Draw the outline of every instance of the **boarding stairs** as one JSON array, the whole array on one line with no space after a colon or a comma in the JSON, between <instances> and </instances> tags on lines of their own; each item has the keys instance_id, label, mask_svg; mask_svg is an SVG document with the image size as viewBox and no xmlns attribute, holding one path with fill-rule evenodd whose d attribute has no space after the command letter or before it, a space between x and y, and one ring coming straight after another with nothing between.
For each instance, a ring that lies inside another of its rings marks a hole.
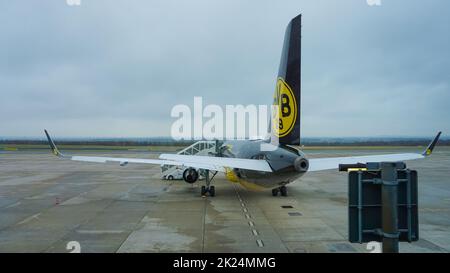
<instances>
[{"instance_id":1,"label":"boarding stairs","mask_svg":"<svg viewBox=\"0 0 450 273\"><path fill-rule=\"evenodd\" d=\"M177 153L177 154L184 155L190 155L207 156L212 153L214 154L216 151L216 141L199 141L185 148ZM171 165L162 165L161 168L162 174L163 176L174 171L177 166Z\"/></svg>"}]
</instances>

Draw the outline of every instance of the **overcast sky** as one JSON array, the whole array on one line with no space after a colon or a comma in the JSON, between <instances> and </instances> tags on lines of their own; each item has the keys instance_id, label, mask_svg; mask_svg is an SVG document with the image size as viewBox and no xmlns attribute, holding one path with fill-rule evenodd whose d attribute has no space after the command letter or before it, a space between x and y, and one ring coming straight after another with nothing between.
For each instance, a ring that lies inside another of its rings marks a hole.
<instances>
[{"instance_id":1,"label":"overcast sky","mask_svg":"<svg viewBox=\"0 0 450 273\"><path fill-rule=\"evenodd\" d=\"M299 13L303 13L302 44L302 136L432 136L439 130L450 133L450 0L381 0L382 6L368 6L365 0L266 1L262 0L81 0L81 6L68 6L66 0L0 1L0 136L41 136L43 128L47 128L57 137L97 136L126 137L167 136L174 118L169 117L172 107L177 104L193 105L193 96L202 96L205 104L270 104L275 85L285 28L290 19Z\"/></svg>"}]
</instances>

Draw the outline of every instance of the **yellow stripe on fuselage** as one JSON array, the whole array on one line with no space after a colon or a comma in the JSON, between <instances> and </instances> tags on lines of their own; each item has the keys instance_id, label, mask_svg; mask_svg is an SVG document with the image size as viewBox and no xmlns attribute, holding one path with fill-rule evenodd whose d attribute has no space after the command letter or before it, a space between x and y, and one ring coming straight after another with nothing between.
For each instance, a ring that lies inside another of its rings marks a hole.
<instances>
[{"instance_id":1,"label":"yellow stripe on fuselage","mask_svg":"<svg viewBox=\"0 0 450 273\"><path fill-rule=\"evenodd\" d=\"M231 182L235 183L239 183L239 179L235 173L231 168L227 167L225 167L225 175L227 179Z\"/></svg>"},{"instance_id":2,"label":"yellow stripe on fuselage","mask_svg":"<svg viewBox=\"0 0 450 273\"><path fill-rule=\"evenodd\" d=\"M347 172L348 170L348 172L355 171L367 171L367 168L348 168Z\"/></svg>"},{"instance_id":3,"label":"yellow stripe on fuselage","mask_svg":"<svg viewBox=\"0 0 450 273\"><path fill-rule=\"evenodd\" d=\"M238 183L245 188L249 190L256 191L261 191L266 189L266 188L256 184L242 179L238 177L234 171L231 168L225 167L225 175L227 179L231 182L236 183Z\"/></svg>"}]
</instances>

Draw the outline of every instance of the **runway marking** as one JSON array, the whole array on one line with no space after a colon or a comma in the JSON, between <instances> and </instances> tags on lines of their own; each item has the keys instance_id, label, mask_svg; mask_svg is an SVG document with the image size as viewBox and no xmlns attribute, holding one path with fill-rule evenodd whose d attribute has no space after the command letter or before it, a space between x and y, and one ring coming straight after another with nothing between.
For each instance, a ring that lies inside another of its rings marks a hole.
<instances>
[{"instance_id":1,"label":"runway marking","mask_svg":"<svg viewBox=\"0 0 450 273\"><path fill-rule=\"evenodd\" d=\"M237 195L242 207L243 207L243 211L246 219L251 219L251 216L244 202L241 198L236 187L234 187L235 189L236 195ZM255 229L255 225L253 221L248 221L248 225L251 227L251 231L254 236L259 236L259 234L257 230ZM260 239L256 240L256 242L259 247L264 247L264 244L262 240Z\"/></svg>"},{"instance_id":2,"label":"runway marking","mask_svg":"<svg viewBox=\"0 0 450 273\"><path fill-rule=\"evenodd\" d=\"M206 223L207 205L207 199L205 198L203 198L204 202L203 216L202 230L202 248L201 252L204 253L205 249L205 245L206 229Z\"/></svg>"},{"instance_id":3,"label":"runway marking","mask_svg":"<svg viewBox=\"0 0 450 273\"><path fill-rule=\"evenodd\" d=\"M21 225L26 223L32 220L37 219L40 217L38 216L42 213L38 213L36 214L31 216L18 223L17 224L17 225Z\"/></svg>"},{"instance_id":4,"label":"runway marking","mask_svg":"<svg viewBox=\"0 0 450 273\"><path fill-rule=\"evenodd\" d=\"M259 247L264 247L264 244L262 240L259 239L257 240L256 241Z\"/></svg>"},{"instance_id":5,"label":"runway marking","mask_svg":"<svg viewBox=\"0 0 450 273\"><path fill-rule=\"evenodd\" d=\"M77 233L84 234L120 234L126 232L123 230L76 230Z\"/></svg>"},{"instance_id":6,"label":"runway marking","mask_svg":"<svg viewBox=\"0 0 450 273\"><path fill-rule=\"evenodd\" d=\"M419 209L419 211L428 212L445 212L450 211L450 209L446 208L422 208L424 209Z\"/></svg>"},{"instance_id":7,"label":"runway marking","mask_svg":"<svg viewBox=\"0 0 450 273\"><path fill-rule=\"evenodd\" d=\"M288 212L288 215L291 216L301 216L303 215L299 212Z\"/></svg>"},{"instance_id":8,"label":"runway marking","mask_svg":"<svg viewBox=\"0 0 450 273\"><path fill-rule=\"evenodd\" d=\"M20 202L21 201L17 202L6 207L6 208L10 208L18 206L22 203Z\"/></svg>"}]
</instances>

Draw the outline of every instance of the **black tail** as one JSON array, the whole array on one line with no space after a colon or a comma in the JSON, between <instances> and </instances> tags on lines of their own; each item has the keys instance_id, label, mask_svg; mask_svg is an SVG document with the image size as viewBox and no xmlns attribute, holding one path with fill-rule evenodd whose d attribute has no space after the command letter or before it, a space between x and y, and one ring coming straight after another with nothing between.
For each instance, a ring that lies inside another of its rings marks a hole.
<instances>
[{"instance_id":1,"label":"black tail","mask_svg":"<svg viewBox=\"0 0 450 273\"><path fill-rule=\"evenodd\" d=\"M274 97L274 103L276 111L272 113L271 127L272 137L278 139L279 144L284 145L300 145L300 125L301 79L301 15L299 15L291 20L286 30L279 70ZM271 143L275 143L274 138Z\"/></svg>"}]
</instances>

